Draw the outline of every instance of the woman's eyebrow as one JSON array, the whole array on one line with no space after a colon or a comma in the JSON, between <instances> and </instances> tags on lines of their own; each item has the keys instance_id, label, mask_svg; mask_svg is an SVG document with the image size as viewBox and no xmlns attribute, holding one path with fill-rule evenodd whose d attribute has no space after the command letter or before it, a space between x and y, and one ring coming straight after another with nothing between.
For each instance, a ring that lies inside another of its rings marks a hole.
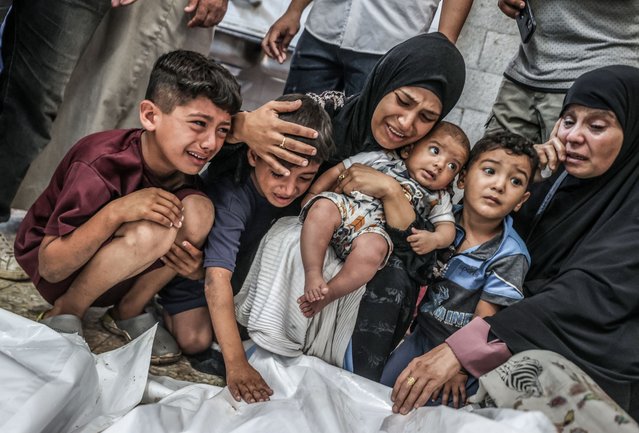
<instances>
[{"instance_id":1,"label":"woman's eyebrow","mask_svg":"<svg viewBox=\"0 0 639 433\"><path fill-rule=\"evenodd\" d=\"M398 92L400 92L404 95L410 99L414 102L418 102L415 96L405 90L401 89L398 89Z\"/></svg>"}]
</instances>

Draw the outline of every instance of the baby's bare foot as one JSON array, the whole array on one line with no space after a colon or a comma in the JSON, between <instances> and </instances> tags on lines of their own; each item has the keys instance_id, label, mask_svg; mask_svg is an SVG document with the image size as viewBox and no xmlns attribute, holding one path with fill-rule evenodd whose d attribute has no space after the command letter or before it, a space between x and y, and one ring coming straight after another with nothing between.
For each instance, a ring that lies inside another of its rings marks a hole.
<instances>
[{"instance_id":1,"label":"baby's bare foot","mask_svg":"<svg viewBox=\"0 0 639 433\"><path fill-rule=\"evenodd\" d=\"M307 273L305 280L304 294L307 301L311 302L315 302L324 299L325 295L328 291L328 287L326 282L323 278L321 274L317 273Z\"/></svg>"},{"instance_id":2,"label":"baby's bare foot","mask_svg":"<svg viewBox=\"0 0 639 433\"><path fill-rule=\"evenodd\" d=\"M310 318L314 316L320 312L323 308L331 302L331 301L327 296L322 299L317 301L311 302L305 299L303 300L299 299L298 302L300 302L300 309L305 317Z\"/></svg>"}]
</instances>

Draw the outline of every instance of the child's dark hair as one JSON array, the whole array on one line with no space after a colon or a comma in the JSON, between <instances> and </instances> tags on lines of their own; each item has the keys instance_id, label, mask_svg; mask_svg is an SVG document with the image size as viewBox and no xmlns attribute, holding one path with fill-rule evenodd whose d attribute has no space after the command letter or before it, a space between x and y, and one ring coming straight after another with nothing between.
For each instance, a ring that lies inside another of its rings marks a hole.
<instances>
[{"instance_id":1,"label":"child's dark hair","mask_svg":"<svg viewBox=\"0 0 639 433\"><path fill-rule=\"evenodd\" d=\"M518 156L523 155L528 157L531 167L531 171L528 182L528 186L532 185L532 180L539 166L539 158L537 153L533 146L532 141L520 135L509 132L496 132L498 133L487 134L476 143L472 149L466 167L467 169L471 167L474 162L476 162L481 154L498 149L503 149L509 154Z\"/></svg>"},{"instance_id":2,"label":"child's dark hair","mask_svg":"<svg viewBox=\"0 0 639 433\"><path fill-rule=\"evenodd\" d=\"M467 136L463 130L457 125L447 121L441 121L434 126L431 130L424 138L424 139L440 131L451 136L465 149L467 153L470 153L470 142Z\"/></svg>"},{"instance_id":3,"label":"child's dark hair","mask_svg":"<svg viewBox=\"0 0 639 433\"><path fill-rule=\"evenodd\" d=\"M183 105L201 96L207 98L217 106L232 115L238 112L242 103L239 83L228 70L213 60L193 51L177 50L162 55L157 60L152 70L146 92L145 98L152 101L165 113L171 113L176 106Z\"/></svg>"},{"instance_id":4,"label":"child's dark hair","mask_svg":"<svg viewBox=\"0 0 639 433\"><path fill-rule=\"evenodd\" d=\"M281 96L276 99L278 101L291 101L302 100L300 108L293 112L280 113L279 118L283 120L301 125L316 130L318 134L317 138L311 139L298 136L288 136L296 140L303 142L312 146L317 150L316 154L312 156L295 153L309 160L309 162L317 162L321 164L329 158L335 150L335 145L332 136L332 122L330 116L319 103L309 96L303 94L294 93ZM291 168L295 165L287 161L277 158L280 163L287 168Z\"/></svg>"}]
</instances>

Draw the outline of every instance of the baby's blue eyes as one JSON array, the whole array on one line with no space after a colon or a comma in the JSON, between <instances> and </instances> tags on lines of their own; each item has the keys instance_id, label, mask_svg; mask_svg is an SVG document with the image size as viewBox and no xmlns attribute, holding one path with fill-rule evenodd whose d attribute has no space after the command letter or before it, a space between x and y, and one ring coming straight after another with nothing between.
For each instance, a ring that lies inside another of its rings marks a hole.
<instances>
[{"instance_id":1,"label":"baby's blue eyes","mask_svg":"<svg viewBox=\"0 0 639 433\"><path fill-rule=\"evenodd\" d=\"M430 146L432 147L429 147L429 151L434 155L438 155L440 151L438 147L434 146Z\"/></svg>"},{"instance_id":2,"label":"baby's blue eyes","mask_svg":"<svg viewBox=\"0 0 639 433\"><path fill-rule=\"evenodd\" d=\"M447 166L450 170L454 171L457 170L457 164L453 163L448 163Z\"/></svg>"}]
</instances>

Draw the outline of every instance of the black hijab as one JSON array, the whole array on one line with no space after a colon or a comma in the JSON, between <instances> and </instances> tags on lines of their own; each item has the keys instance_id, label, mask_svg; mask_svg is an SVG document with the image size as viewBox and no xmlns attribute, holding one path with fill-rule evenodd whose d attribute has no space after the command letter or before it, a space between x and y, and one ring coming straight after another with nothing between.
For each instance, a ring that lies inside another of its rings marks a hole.
<instances>
[{"instance_id":1,"label":"black hijab","mask_svg":"<svg viewBox=\"0 0 639 433\"><path fill-rule=\"evenodd\" d=\"M494 334L504 341L514 353L537 348L558 352L582 367L623 407L636 419L639 414L639 69L627 66L609 66L584 74L571 87L564 100L564 109L572 104L613 111L622 127L624 136L621 150L610 169L597 178L579 179L567 175L536 225L532 225L533 216L556 176L538 189L517 218L517 226L531 253L532 265L525 282L526 299L487 319Z\"/></svg>"},{"instance_id":2,"label":"black hijab","mask_svg":"<svg viewBox=\"0 0 639 433\"><path fill-rule=\"evenodd\" d=\"M338 151L332 159L338 161L362 151L375 150L381 148L373 137L371 130L371 121L375 108L384 96L402 86L413 86L428 89L437 95L442 103L441 119L448 114L460 97L465 81L465 64L462 56L456 47L442 33L424 33L413 37L399 44L390 50L380 59L371 72L361 92L351 97L333 119L333 135Z\"/></svg>"}]
</instances>

